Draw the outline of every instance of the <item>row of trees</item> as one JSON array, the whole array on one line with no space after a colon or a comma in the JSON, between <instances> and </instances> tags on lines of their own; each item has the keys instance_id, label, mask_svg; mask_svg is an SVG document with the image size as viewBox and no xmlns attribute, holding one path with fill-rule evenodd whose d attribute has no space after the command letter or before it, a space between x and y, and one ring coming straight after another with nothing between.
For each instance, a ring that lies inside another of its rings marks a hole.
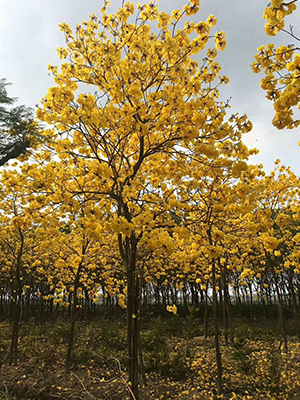
<instances>
[{"instance_id":1,"label":"row of trees","mask_svg":"<svg viewBox=\"0 0 300 400\"><path fill-rule=\"evenodd\" d=\"M197 23L184 19L199 12L199 0L192 0L181 10L174 10L171 15L159 11L155 1L138 7L136 14L132 3L125 3L113 16L107 13L107 1L102 9L100 18L94 15L77 27L75 34L66 23L60 24L66 40L66 47L57 50L63 61L60 68L50 66L56 85L48 91L37 112L38 118L51 127L40 133L48 146L37 150L29 161L14 170L4 171L1 178L1 297L3 304L11 301L13 324L10 363L16 362L18 337L22 312L39 297L49 302L68 303L71 317L70 337L65 368L70 370L76 317L82 298L96 300L100 294L117 299L120 306L127 309L129 380L132 385L132 398L138 399L138 366L141 305L153 287L158 297L171 298L176 303L176 290L193 293L193 300L212 297L215 342L218 370L218 390L222 393L222 370L217 306L222 304L226 336L230 327L230 300L235 289L238 301L244 295L263 303L276 301L286 349L287 343L283 320L283 306L288 303L293 309L298 331L298 260L299 180L290 170L277 164L270 176L265 176L261 167L248 165L248 158L257 150L248 150L241 137L253 128L246 115L227 115L228 103L219 101L219 86L229 81L222 75L215 56L226 47L225 32L212 32L217 21L213 15ZM286 4L274 0L267 9L283 17L293 11L296 1ZM21 148L3 160L17 156L31 143L26 138ZM256 69L269 67L259 54ZM83 94L82 84L90 84L92 93ZM151 21L157 21L157 29L151 33ZM206 48L211 38L215 48Z\"/></svg>"},{"instance_id":2,"label":"row of trees","mask_svg":"<svg viewBox=\"0 0 300 400\"><path fill-rule=\"evenodd\" d=\"M134 299L137 303L131 317L139 323L142 309L155 303L165 307L182 303L187 309L189 304L203 311L205 336L208 328L208 309L211 302L214 307L215 333L219 335L219 317L221 312L226 345L234 339L231 317L233 302L242 310L245 304L252 314L253 304L260 304L266 317L269 305L276 304L285 348L288 346L284 321L284 310L289 309L295 321L295 331L299 334L299 245L299 180L290 170L277 164L275 170L267 177L260 167L245 164L239 177L229 177L228 171L212 165L197 165L196 178L184 182L190 186L188 201L184 201L184 210L175 209L173 203L182 204L181 194L167 192L165 203L166 210L158 225L154 225L152 216L148 214L135 264L136 293ZM79 316L92 316L96 303L110 306L117 302L120 307L128 310L128 283L127 272L118 247L121 234L124 242L131 233L123 218L117 219L113 210L100 209L98 199L87 200L82 194L72 195L69 190L80 183L77 176L71 175L67 164L53 161L44 165L24 164L20 170L3 171L1 183L1 310L2 316L11 316L14 325L10 355L10 363L17 362L17 345L20 322L33 314L39 320L45 316L45 312L53 313L58 304L65 306L70 314L71 326L66 367L68 371L72 362L75 322ZM44 174L41 180L41 167Z\"/></svg>"}]
</instances>

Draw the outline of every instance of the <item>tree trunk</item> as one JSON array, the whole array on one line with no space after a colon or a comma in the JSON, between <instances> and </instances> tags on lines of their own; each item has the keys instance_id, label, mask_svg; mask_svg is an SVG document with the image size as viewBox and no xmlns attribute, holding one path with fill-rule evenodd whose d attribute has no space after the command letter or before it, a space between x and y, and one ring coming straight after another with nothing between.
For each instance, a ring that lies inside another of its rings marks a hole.
<instances>
[{"instance_id":1,"label":"tree trunk","mask_svg":"<svg viewBox=\"0 0 300 400\"><path fill-rule=\"evenodd\" d=\"M71 300L70 309L70 327L68 339L68 345L66 359L65 369L67 374L69 374L71 366L73 352L74 350L74 339L75 325L76 319L77 297L77 289L78 291L77 275L76 277L74 286L73 299L73 303L70 298L70 302Z\"/></svg>"},{"instance_id":2,"label":"tree trunk","mask_svg":"<svg viewBox=\"0 0 300 400\"><path fill-rule=\"evenodd\" d=\"M79 285L79 280L82 267L82 262L78 265L78 269L76 274L74 283L73 300L73 302L71 298L71 293L69 294L70 308L70 327L68 341L68 345L66 358L65 369L66 373L69 374L71 366L74 350L74 340L75 326L77 314L78 297L77 296ZM87 246L83 246L83 250L82 254L85 254L85 249L86 251Z\"/></svg>"},{"instance_id":3,"label":"tree trunk","mask_svg":"<svg viewBox=\"0 0 300 400\"><path fill-rule=\"evenodd\" d=\"M205 297L204 302L205 300L204 307L204 322L203 320L204 328L204 338L207 339L208 333L208 302L207 287L206 285L205 293Z\"/></svg>"},{"instance_id":4,"label":"tree trunk","mask_svg":"<svg viewBox=\"0 0 300 400\"><path fill-rule=\"evenodd\" d=\"M20 323L21 309L20 298L17 292L18 291L14 291L13 300L13 319L12 334L10 351L9 360L9 365L15 364L17 363L18 355L18 345L19 335Z\"/></svg>"},{"instance_id":5,"label":"tree trunk","mask_svg":"<svg viewBox=\"0 0 300 400\"><path fill-rule=\"evenodd\" d=\"M280 326L281 328L282 336L284 344L284 348L286 353L288 352L288 344L286 332L285 327L283 312L282 301L281 295L278 284L278 278L275 271L274 272L275 282L276 292L278 300L277 304L278 310L278 314Z\"/></svg>"},{"instance_id":6,"label":"tree trunk","mask_svg":"<svg viewBox=\"0 0 300 400\"><path fill-rule=\"evenodd\" d=\"M222 375L222 364L220 346L219 341L219 337L218 314L218 305L216 285L216 262L213 257L211 262L212 268L212 278L213 300L213 323L214 327L215 349L216 354L217 372L217 383L218 393L220 396L223 392ZM211 230L211 226L207 231L210 246L214 245L213 244Z\"/></svg>"},{"instance_id":7,"label":"tree trunk","mask_svg":"<svg viewBox=\"0 0 300 400\"><path fill-rule=\"evenodd\" d=\"M121 256L126 267L127 273L127 331L128 354L129 362L129 380L131 388L130 391L130 400L138 400L138 386L139 364L139 326L140 312L139 289L139 279L138 272L136 268L137 241L133 232L130 238L126 237L123 244L122 235L118 235L119 248Z\"/></svg>"},{"instance_id":8,"label":"tree trunk","mask_svg":"<svg viewBox=\"0 0 300 400\"><path fill-rule=\"evenodd\" d=\"M20 247L18 251L16 266L15 277L15 284L12 295L13 299L13 320L12 335L10 352L9 359L9 364L11 365L17 363L18 355L18 346L20 325L21 313L22 289L23 287L20 275L22 264L22 259L24 243L24 239L23 232L19 226L18 231L20 238Z\"/></svg>"},{"instance_id":9,"label":"tree trunk","mask_svg":"<svg viewBox=\"0 0 300 400\"><path fill-rule=\"evenodd\" d=\"M218 395L222 394L223 390L222 381L222 364L220 348L219 339L218 315L217 299L216 280L216 274L215 261L213 258L212 263L212 275L213 297L213 323L214 327L215 347L216 354L217 370L217 381Z\"/></svg>"},{"instance_id":10,"label":"tree trunk","mask_svg":"<svg viewBox=\"0 0 300 400\"><path fill-rule=\"evenodd\" d=\"M289 291L291 295L292 309L293 307L294 323L296 332L298 340L300 339L299 319L299 316L297 306L297 301L294 288L293 281L293 277L290 273L289 278Z\"/></svg>"},{"instance_id":11,"label":"tree trunk","mask_svg":"<svg viewBox=\"0 0 300 400\"><path fill-rule=\"evenodd\" d=\"M226 294L225 292L226 290L224 285L223 289L223 299L222 303L223 315L224 335L225 341L225 345L228 346L228 323L226 301ZM224 284L224 280L223 283Z\"/></svg>"}]
</instances>

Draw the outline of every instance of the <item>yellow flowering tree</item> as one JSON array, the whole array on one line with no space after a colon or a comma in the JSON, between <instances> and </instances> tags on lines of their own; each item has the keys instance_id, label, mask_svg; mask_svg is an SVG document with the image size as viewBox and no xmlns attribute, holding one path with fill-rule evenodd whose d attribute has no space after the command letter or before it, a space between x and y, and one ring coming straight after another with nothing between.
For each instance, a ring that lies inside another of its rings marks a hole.
<instances>
[{"instance_id":1,"label":"yellow flowering tree","mask_svg":"<svg viewBox=\"0 0 300 400\"><path fill-rule=\"evenodd\" d=\"M4 282L11 301L12 319L12 335L9 356L8 360L10 365L17 363L18 355L18 347L21 316L25 309L25 297L26 287L30 285L32 270L32 264L38 243L34 238L35 224L27 210L27 198L22 186L20 186L16 170L3 171L1 176L0 187L0 225L1 229L0 250L1 275Z\"/></svg>"},{"instance_id":2,"label":"yellow flowering tree","mask_svg":"<svg viewBox=\"0 0 300 400\"><path fill-rule=\"evenodd\" d=\"M293 42L289 44L276 47L274 43L260 46L252 64L252 68L254 73L264 72L265 76L261 81L261 88L267 92L266 97L270 100L274 102L275 115L273 121L273 125L280 129L286 128L292 129L300 125L300 120L298 114L294 115L294 106L300 108L300 67L299 38L294 32L292 26L288 31L285 27L285 18L296 10L296 4L298 0L285 1L283 0L271 0L264 12L263 18L267 20L265 27L266 34L270 36L274 36L279 32L286 32Z\"/></svg>"},{"instance_id":3,"label":"yellow flowering tree","mask_svg":"<svg viewBox=\"0 0 300 400\"><path fill-rule=\"evenodd\" d=\"M191 196L189 204L190 209L187 214L185 223L188 229L193 233L191 249L189 253L190 261L194 262L194 270L197 275L196 281L206 292L209 285L212 291L213 318L217 371L217 385L219 393L223 392L222 377L222 365L220 343L219 344L218 299L222 307L226 344L228 344L228 328L231 324L229 309L228 273L234 266L233 258L238 245L246 230L244 218L245 213L253 209L251 191L247 177L253 173L254 168L245 162L252 151L247 149L241 142L231 149L227 142L228 151L204 167L195 169L193 177L187 184L190 190ZM205 320L205 332L207 326Z\"/></svg>"},{"instance_id":4,"label":"yellow flowering tree","mask_svg":"<svg viewBox=\"0 0 300 400\"><path fill-rule=\"evenodd\" d=\"M61 159L66 161L76 177L77 182L71 195L87 196L87 202L94 203L110 216L103 225L103 230L113 232L118 242L119 253L125 267L128 288L127 301L129 376L133 398L138 399L138 361L141 271L138 267L141 248L162 247L167 254L172 253L173 247L170 232L175 225L171 212L181 213L182 206L188 201L189 193L177 200L178 187L190 175L190 166L194 156L201 163L223 152L233 151L236 143L240 142L241 134L252 129L246 117L232 116L228 122L225 118L227 104L219 101L218 85L229 81L225 76L219 76L220 66L215 60L218 50L223 50L226 44L224 32L210 34L211 27L217 23L213 16L197 23L187 21L183 28L178 27L184 17L197 14L199 10L199 0L192 0L180 10L174 10L170 15L160 11L155 1L137 7L136 14L133 3L127 2L113 15L108 14L108 1L104 5L99 18L92 14L89 20L77 25L75 33L65 22L60 26L65 35L66 47L58 49L59 56L64 60L60 68L49 66L57 85L49 90L36 114L40 119L54 126L52 130L53 147ZM206 49L201 63L193 58L205 49L211 36L214 41L213 48ZM158 30L151 32L151 21L156 21ZM88 84L90 92L83 92ZM84 180L77 171L84 173Z\"/></svg>"},{"instance_id":5,"label":"yellow flowering tree","mask_svg":"<svg viewBox=\"0 0 300 400\"><path fill-rule=\"evenodd\" d=\"M118 281L114 279L115 271L121 262L119 253L112 250L110 246L118 246L111 233L107 230L103 232L103 227L110 216L97 206L97 202L91 201L89 194L90 183L86 176L86 169L79 166L75 168L70 167L66 160L59 162L54 161L43 164L48 159L49 149L36 155L35 163L22 165L20 174L14 174L14 181L20 182L19 187L23 191L27 206L27 213L35 224L36 241L39 241L39 253L32 266L37 268L39 274L43 276L50 293L46 293L46 300L54 299L54 303L69 307L71 320L66 361L66 371L69 372L74 351L74 341L75 323L80 310L79 300L86 297L96 301L99 293L100 283L114 296L119 292Z\"/></svg>"},{"instance_id":6,"label":"yellow flowering tree","mask_svg":"<svg viewBox=\"0 0 300 400\"><path fill-rule=\"evenodd\" d=\"M256 245L257 251L262 253L262 267L260 273L265 272L272 277L275 294L277 302L279 321L285 348L287 352L288 346L284 320L283 307L283 301L286 291L285 286L287 280L292 304L294 303L293 295L294 289L290 276L293 264L295 266L293 254L299 253L297 239L298 226L295 222L298 218L299 179L290 169L280 165L280 159L275 162L275 169L261 180L257 189L257 194L258 207L253 215L253 219L257 227L257 234ZM298 323L296 316L296 326Z\"/></svg>"}]
</instances>

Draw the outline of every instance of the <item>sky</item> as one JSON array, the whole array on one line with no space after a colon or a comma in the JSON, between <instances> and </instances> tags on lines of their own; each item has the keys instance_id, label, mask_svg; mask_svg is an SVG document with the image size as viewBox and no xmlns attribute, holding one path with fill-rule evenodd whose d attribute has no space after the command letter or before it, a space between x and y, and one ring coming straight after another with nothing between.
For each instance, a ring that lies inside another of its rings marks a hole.
<instances>
[{"instance_id":1,"label":"sky","mask_svg":"<svg viewBox=\"0 0 300 400\"><path fill-rule=\"evenodd\" d=\"M271 123L274 113L272 103L265 98L265 93L260 87L261 74L253 74L250 66L257 48L263 44L274 42L278 44L288 44L290 39L283 32L274 38L265 35L262 14L268 0L200 0L200 13L189 18L195 22L204 21L211 14L215 15L218 21L216 31L225 31L227 44L226 50L218 55L217 61L222 65L222 73L230 77L230 84L221 87L220 99L225 100L231 98L231 113L247 114L253 124L253 130L244 136L244 141L250 148L257 147L261 152L250 160L254 164L262 163L267 173L273 169L275 160L280 159L283 165L289 166L300 177L300 128L279 131ZM34 108L54 83L47 70L48 65L59 65L60 61L56 49L64 44L63 34L57 26L64 21L73 28L93 13L100 15L99 11L103 4L102 0L0 0L0 77L14 84L8 88L9 95L19 97L19 103ZM186 4L187 0L159 0L160 10L171 12L172 9L181 8ZM292 24L298 31L299 9L286 20L286 25ZM111 0L111 13L121 5L122 0Z\"/></svg>"}]
</instances>

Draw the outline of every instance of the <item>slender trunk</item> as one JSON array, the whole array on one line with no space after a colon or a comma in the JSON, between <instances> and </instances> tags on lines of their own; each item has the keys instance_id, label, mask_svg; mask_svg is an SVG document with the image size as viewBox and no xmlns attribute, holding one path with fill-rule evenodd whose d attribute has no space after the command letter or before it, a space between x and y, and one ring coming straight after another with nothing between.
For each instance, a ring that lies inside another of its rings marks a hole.
<instances>
[{"instance_id":1,"label":"slender trunk","mask_svg":"<svg viewBox=\"0 0 300 400\"><path fill-rule=\"evenodd\" d=\"M207 339L208 333L208 304L207 285L205 290L204 309L204 338Z\"/></svg>"},{"instance_id":2,"label":"slender trunk","mask_svg":"<svg viewBox=\"0 0 300 400\"><path fill-rule=\"evenodd\" d=\"M20 238L20 247L18 251L17 258L15 276L15 286L13 292L13 320L12 335L10 352L9 359L9 364L11 365L17 363L18 355L18 347L20 324L21 316L22 286L23 288L22 281L20 275L22 264L22 259L24 243L24 239L23 232L19 226L18 231Z\"/></svg>"},{"instance_id":3,"label":"slender trunk","mask_svg":"<svg viewBox=\"0 0 300 400\"><path fill-rule=\"evenodd\" d=\"M218 393L220 396L223 392L222 375L222 363L220 347L219 338L218 314L218 303L217 299L216 280L216 262L214 258L212 258L212 278L213 300L213 318L215 346L216 357L217 369L217 383ZM211 230L211 226L207 232L210 245L212 246L213 244Z\"/></svg>"},{"instance_id":4,"label":"slender trunk","mask_svg":"<svg viewBox=\"0 0 300 400\"><path fill-rule=\"evenodd\" d=\"M224 331L225 345L228 346L228 319L226 303L226 283L225 272L223 272L223 298L222 305L223 313L223 317Z\"/></svg>"},{"instance_id":5,"label":"slender trunk","mask_svg":"<svg viewBox=\"0 0 300 400\"><path fill-rule=\"evenodd\" d=\"M252 322L253 320L253 297L252 284L250 281L248 287L249 287L250 301L250 318Z\"/></svg>"},{"instance_id":6,"label":"slender trunk","mask_svg":"<svg viewBox=\"0 0 300 400\"><path fill-rule=\"evenodd\" d=\"M284 348L286 353L288 352L288 344L285 326L283 313L282 300L281 295L278 284L278 278L275 271L274 272L275 280L275 284L276 292L278 300L277 304L278 310L278 314L280 326L281 328L282 336L284 344Z\"/></svg>"},{"instance_id":7,"label":"slender trunk","mask_svg":"<svg viewBox=\"0 0 300 400\"><path fill-rule=\"evenodd\" d=\"M77 296L79 285L81 271L83 265L81 260L76 273L74 284L73 298L73 302L71 298L71 293L69 294L70 304L70 329L69 333L67 353L66 357L65 370L67 374L70 372L71 365L74 352L74 340L75 326L77 314L78 296ZM84 244L82 250L82 255L84 255L87 248L88 244Z\"/></svg>"},{"instance_id":8,"label":"slender trunk","mask_svg":"<svg viewBox=\"0 0 300 400\"><path fill-rule=\"evenodd\" d=\"M23 315L23 321L27 322L29 318L30 310L30 296L31 288L27 288L26 291L24 302Z\"/></svg>"},{"instance_id":9,"label":"slender trunk","mask_svg":"<svg viewBox=\"0 0 300 400\"><path fill-rule=\"evenodd\" d=\"M283 338L285 352L287 353L288 349L288 344L284 321L283 310L282 297L280 291L278 279L278 274L275 269L275 267L266 252L267 259L272 270L274 278L276 295L277 297L277 301L278 317L281 330L282 334L282 340Z\"/></svg>"},{"instance_id":10,"label":"slender trunk","mask_svg":"<svg viewBox=\"0 0 300 400\"><path fill-rule=\"evenodd\" d=\"M223 296L221 282L219 285L219 289L217 295L218 293L217 300L217 304L219 304L218 309L218 315L219 321L223 321L223 319L225 316L223 314L223 306L222 308L223 300Z\"/></svg>"},{"instance_id":11,"label":"slender trunk","mask_svg":"<svg viewBox=\"0 0 300 400\"><path fill-rule=\"evenodd\" d=\"M183 285L182 292L183 300L184 314L187 315L188 315L189 309L188 303L189 303L188 295L187 290L185 282Z\"/></svg>"},{"instance_id":12,"label":"slender trunk","mask_svg":"<svg viewBox=\"0 0 300 400\"><path fill-rule=\"evenodd\" d=\"M21 308L20 299L18 294L16 290L15 289L13 296L13 319L12 334L10 351L9 358L9 365L15 364L17 363L18 355L18 346L19 334L20 324Z\"/></svg>"},{"instance_id":13,"label":"slender trunk","mask_svg":"<svg viewBox=\"0 0 300 400\"><path fill-rule=\"evenodd\" d=\"M294 323L297 336L298 340L300 337L299 320L299 316L297 306L297 301L293 284L293 277L290 273L289 280L289 291L291 294L291 299L293 311L294 319Z\"/></svg>"},{"instance_id":14,"label":"slender trunk","mask_svg":"<svg viewBox=\"0 0 300 400\"><path fill-rule=\"evenodd\" d=\"M266 305L264 292L262 283L260 283L260 299L262 303L263 313L263 318L266 319L267 317Z\"/></svg>"},{"instance_id":15,"label":"slender trunk","mask_svg":"<svg viewBox=\"0 0 300 400\"><path fill-rule=\"evenodd\" d=\"M126 245L125 245L127 256L124 260L128 262L126 266L127 270L128 297L127 300L127 336L128 346L129 368L129 381L131 384L130 400L138 400L138 374L139 342L139 320L140 316L139 303L139 281L138 272L136 269L136 257L137 245L135 237L130 238L126 238Z\"/></svg>"},{"instance_id":16,"label":"slender trunk","mask_svg":"<svg viewBox=\"0 0 300 400\"><path fill-rule=\"evenodd\" d=\"M216 261L212 260L212 275L213 297L213 323L214 327L215 347L216 354L217 370L217 380L218 394L222 394L223 390L222 383L222 364L220 348L219 339L218 315L217 296L216 283L216 279L215 262Z\"/></svg>"},{"instance_id":17,"label":"slender trunk","mask_svg":"<svg viewBox=\"0 0 300 400\"><path fill-rule=\"evenodd\" d=\"M143 383L144 386L147 386L147 381L144 363L143 358L142 350L141 345L141 340L140 336L141 328L141 321L140 314L138 318L137 317L138 331L138 345L139 365ZM141 288L139 294L140 292L139 301L139 310L143 309L142 308L142 293L143 289Z\"/></svg>"},{"instance_id":18,"label":"slender trunk","mask_svg":"<svg viewBox=\"0 0 300 400\"><path fill-rule=\"evenodd\" d=\"M229 293L228 288L228 287L226 284L224 291L225 289L225 300L227 316L228 320L228 324L230 332L230 336L231 344L235 343L234 342L234 331L231 314L231 306Z\"/></svg>"},{"instance_id":19,"label":"slender trunk","mask_svg":"<svg viewBox=\"0 0 300 400\"><path fill-rule=\"evenodd\" d=\"M235 289L236 303L238 304L239 316L242 317L243 315L242 305L240 292L239 287L239 283L237 283L235 287Z\"/></svg>"},{"instance_id":20,"label":"slender trunk","mask_svg":"<svg viewBox=\"0 0 300 400\"><path fill-rule=\"evenodd\" d=\"M196 307L195 294L194 288L193 284L190 283L189 285L191 292L191 303L193 307Z\"/></svg>"},{"instance_id":21,"label":"slender trunk","mask_svg":"<svg viewBox=\"0 0 300 400\"><path fill-rule=\"evenodd\" d=\"M73 356L74 348L74 337L75 329L77 302L77 296L78 284L79 280L75 279L74 289L73 296L73 301L71 305L70 303L70 327L68 341L68 345L66 358L65 369L67 374L70 372L71 364Z\"/></svg>"}]
</instances>

